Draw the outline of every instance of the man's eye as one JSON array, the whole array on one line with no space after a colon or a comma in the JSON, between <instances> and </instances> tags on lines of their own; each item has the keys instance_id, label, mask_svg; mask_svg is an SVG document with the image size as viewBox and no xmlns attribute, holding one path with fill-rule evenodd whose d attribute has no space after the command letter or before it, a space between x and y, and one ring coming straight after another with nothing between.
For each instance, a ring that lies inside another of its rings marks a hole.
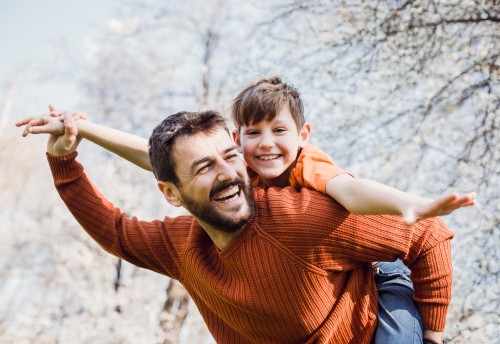
<instances>
[{"instance_id":1,"label":"man's eye","mask_svg":"<svg viewBox=\"0 0 500 344\"><path fill-rule=\"evenodd\" d=\"M196 171L196 174L202 174L208 171L208 170L210 166L211 165L205 165L203 166Z\"/></svg>"},{"instance_id":2,"label":"man's eye","mask_svg":"<svg viewBox=\"0 0 500 344\"><path fill-rule=\"evenodd\" d=\"M238 158L238 155L236 154L231 154L227 156L226 155L226 160L231 161L236 160L234 159Z\"/></svg>"}]
</instances>

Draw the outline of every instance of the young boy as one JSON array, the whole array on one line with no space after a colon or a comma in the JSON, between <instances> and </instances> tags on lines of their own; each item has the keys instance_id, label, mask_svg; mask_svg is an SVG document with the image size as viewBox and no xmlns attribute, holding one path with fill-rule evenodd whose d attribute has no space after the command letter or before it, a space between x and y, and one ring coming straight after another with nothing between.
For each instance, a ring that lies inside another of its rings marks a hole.
<instances>
[{"instance_id":1,"label":"young boy","mask_svg":"<svg viewBox=\"0 0 500 344\"><path fill-rule=\"evenodd\" d=\"M307 145L310 134L310 125L305 122L302 103L298 91L292 86L282 82L279 77L273 76L260 79L243 90L234 100L232 117L237 130L232 134L236 144L241 147L244 158L247 163L254 185L276 186L281 187L289 185L312 188L329 195L351 212L365 215L372 214L403 215L405 223L411 224L424 218L445 215L461 207L473 205L475 201L475 194L460 195L452 194L436 200L421 198L369 180L355 178L334 164L328 155L312 145ZM148 154L147 140L83 120L77 122L79 136L87 139L119 155L145 169L151 170ZM19 126L26 125L23 134L48 132L61 133L64 129L61 123L54 117L42 116L37 118L28 118L15 124ZM56 117L63 113L49 106L51 115ZM403 289L412 290L407 286L403 276L398 276L404 283ZM80 114L74 114L75 118L85 117ZM385 302L384 297L380 294L380 302ZM411 294L404 296L411 302ZM412 327L401 331L414 331ZM416 317L410 314L410 321Z\"/></svg>"},{"instance_id":2,"label":"young boy","mask_svg":"<svg viewBox=\"0 0 500 344\"><path fill-rule=\"evenodd\" d=\"M446 215L460 207L473 205L475 201L475 193L459 196L455 194L445 196L436 201L409 194L376 182L364 179L357 179L335 165L329 156L318 148L308 144L311 128L305 121L302 102L298 91L292 86L283 82L277 75L259 79L239 93L233 104L232 119L237 130L232 134L236 144L241 147L244 158L249 168L259 177L255 184L260 183L266 186L304 186L327 194L353 213L365 215L385 214L390 215L403 215L406 224L412 224L423 218Z\"/></svg>"}]
</instances>

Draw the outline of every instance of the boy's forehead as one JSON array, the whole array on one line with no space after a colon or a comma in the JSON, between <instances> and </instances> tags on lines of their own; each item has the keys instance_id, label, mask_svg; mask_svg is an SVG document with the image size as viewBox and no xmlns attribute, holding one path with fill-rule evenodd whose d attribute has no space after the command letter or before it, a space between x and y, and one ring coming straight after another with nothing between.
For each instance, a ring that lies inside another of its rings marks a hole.
<instances>
[{"instance_id":1,"label":"boy's forehead","mask_svg":"<svg viewBox=\"0 0 500 344\"><path fill-rule=\"evenodd\" d=\"M271 115L263 117L260 119L255 119L251 122L250 122L248 126L267 125L268 125L276 123L288 123L292 124L292 123L296 125L295 120L288 106L289 105L284 105L280 110L280 111L276 113L271 116ZM245 127L247 125L245 125L241 127Z\"/></svg>"}]
</instances>

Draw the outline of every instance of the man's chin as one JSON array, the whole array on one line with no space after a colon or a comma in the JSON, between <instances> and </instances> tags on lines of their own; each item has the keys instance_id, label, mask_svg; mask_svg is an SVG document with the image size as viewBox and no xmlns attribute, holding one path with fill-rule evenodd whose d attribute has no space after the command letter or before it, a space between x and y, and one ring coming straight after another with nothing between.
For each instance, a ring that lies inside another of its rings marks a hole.
<instances>
[{"instance_id":1,"label":"man's chin","mask_svg":"<svg viewBox=\"0 0 500 344\"><path fill-rule=\"evenodd\" d=\"M198 202L183 194L184 205L190 213L202 222L220 231L231 233L238 231L252 219L254 210L253 200L250 187L246 186L240 191L239 200L231 204L231 202L225 203L219 203L213 200L207 203Z\"/></svg>"}]
</instances>

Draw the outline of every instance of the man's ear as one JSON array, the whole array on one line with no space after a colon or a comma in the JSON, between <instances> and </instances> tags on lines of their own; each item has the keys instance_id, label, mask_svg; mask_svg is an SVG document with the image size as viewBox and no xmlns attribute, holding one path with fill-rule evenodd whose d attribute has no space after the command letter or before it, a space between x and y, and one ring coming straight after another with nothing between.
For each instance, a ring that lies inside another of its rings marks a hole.
<instances>
[{"instance_id":1,"label":"man's ear","mask_svg":"<svg viewBox=\"0 0 500 344\"><path fill-rule=\"evenodd\" d=\"M310 137L311 131L311 127L309 123L305 123L299 134L300 142L299 146L303 148L304 147L307 145Z\"/></svg>"},{"instance_id":2,"label":"man's ear","mask_svg":"<svg viewBox=\"0 0 500 344\"><path fill-rule=\"evenodd\" d=\"M168 182L158 181L158 187L165 197L167 201L167 202L176 207L178 207L182 206L182 199L179 192L177 187L172 182Z\"/></svg>"}]
</instances>

